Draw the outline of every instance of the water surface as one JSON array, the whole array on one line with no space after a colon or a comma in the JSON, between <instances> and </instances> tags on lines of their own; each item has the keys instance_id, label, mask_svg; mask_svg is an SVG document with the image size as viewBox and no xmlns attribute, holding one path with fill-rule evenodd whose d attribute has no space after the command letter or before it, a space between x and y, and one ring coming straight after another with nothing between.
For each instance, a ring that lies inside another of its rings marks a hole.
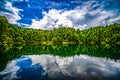
<instances>
[{"instance_id":1,"label":"water surface","mask_svg":"<svg viewBox=\"0 0 120 80\"><path fill-rule=\"evenodd\" d=\"M32 80L30 79L37 80L82 80L120 80L120 55L119 57L120 52L119 48L115 47L108 47L97 45L92 46L80 45L55 45L51 46L43 45L1 45L0 67L1 72L0 73L0 80Z\"/></svg>"},{"instance_id":2,"label":"water surface","mask_svg":"<svg viewBox=\"0 0 120 80\"><path fill-rule=\"evenodd\" d=\"M77 56L77 55L73 57L64 57L49 55L29 55L27 56L22 56L19 58L13 60L9 62L5 69L1 72L0 73L0 78L4 80L14 80L12 79L19 80L31 80L29 79L36 80L71 80L120 80L120 60L115 61L106 59L107 58L102 58L92 57L85 55L81 55Z\"/></svg>"}]
</instances>

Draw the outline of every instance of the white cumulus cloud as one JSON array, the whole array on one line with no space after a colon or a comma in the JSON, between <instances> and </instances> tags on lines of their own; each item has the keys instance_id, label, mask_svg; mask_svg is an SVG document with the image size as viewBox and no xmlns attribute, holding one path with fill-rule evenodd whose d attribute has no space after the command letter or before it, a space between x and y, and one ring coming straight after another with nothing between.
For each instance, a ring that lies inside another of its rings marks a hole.
<instances>
[{"instance_id":1,"label":"white cumulus cloud","mask_svg":"<svg viewBox=\"0 0 120 80\"><path fill-rule=\"evenodd\" d=\"M6 9L13 12L10 13L2 11L0 11L0 15L3 16L5 16L8 20L8 22L12 24L16 24L21 25L16 21L21 19L20 15L19 17L19 11L23 11L22 10L15 7L13 7L11 2L6 2L5 6L5 10Z\"/></svg>"},{"instance_id":2,"label":"white cumulus cloud","mask_svg":"<svg viewBox=\"0 0 120 80\"><path fill-rule=\"evenodd\" d=\"M110 24L115 22L119 20L120 20L120 18L117 18L119 15L116 17L115 18L116 14L116 13L112 11L108 11L104 10L103 6L100 6L102 5L94 1L89 1L84 3L80 6L77 6L75 9L71 10L60 10L52 9L47 12L44 12L43 10L43 15L44 15L42 19L38 20L33 19L32 21L32 25L31 23L30 28L41 29L53 29L55 26L55 28L64 27L73 27L73 25L75 29L79 29L78 28L81 30L86 29L92 27L94 27L102 25ZM98 7L97 9L93 9L96 7ZM95 3L94 5L92 4Z\"/></svg>"},{"instance_id":3,"label":"white cumulus cloud","mask_svg":"<svg viewBox=\"0 0 120 80\"><path fill-rule=\"evenodd\" d=\"M87 13L85 11L76 9L75 10L65 11L52 9L51 11L50 9L48 13L44 12L43 11L44 17L40 20L38 21L34 19L33 18L32 23L30 27L31 28L33 28L40 29L38 28L43 29L53 29L55 26L55 28L62 27L72 27L76 25L76 27L81 26L83 25L78 25L74 23L76 23L76 21L84 19L84 15ZM86 24L82 24L84 25Z\"/></svg>"}]
</instances>

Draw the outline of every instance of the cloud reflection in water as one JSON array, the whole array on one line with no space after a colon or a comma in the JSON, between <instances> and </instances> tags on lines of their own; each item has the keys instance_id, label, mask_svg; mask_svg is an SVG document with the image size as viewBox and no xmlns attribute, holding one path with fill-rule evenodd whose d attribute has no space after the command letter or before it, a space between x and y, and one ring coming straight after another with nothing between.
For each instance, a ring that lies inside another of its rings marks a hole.
<instances>
[{"instance_id":1,"label":"cloud reflection in water","mask_svg":"<svg viewBox=\"0 0 120 80\"><path fill-rule=\"evenodd\" d=\"M108 60L104 58L91 57L86 55L82 55L71 57L62 57L50 55L30 55L26 56L23 56L17 59L15 59L8 63L8 64L5 69L1 72L0 73L0 80L14 80L12 79L27 80L33 79L36 80L49 80L47 79L54 80L89 80L120 80L120 60L116 61L116 62L112 60Z\"/></svg>"}]
</instances>

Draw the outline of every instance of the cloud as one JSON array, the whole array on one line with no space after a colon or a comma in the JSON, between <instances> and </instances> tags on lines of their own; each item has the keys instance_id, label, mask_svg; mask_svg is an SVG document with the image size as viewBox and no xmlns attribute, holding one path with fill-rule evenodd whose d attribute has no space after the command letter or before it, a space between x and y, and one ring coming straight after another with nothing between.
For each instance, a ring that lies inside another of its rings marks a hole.
<instances>
[{"instance_id":1,"label":"cloud","mask_svg":"<svg viewBox=\"0 0 120 80\"><path fill-rule=\"evenodd\" d=\"M17 74L11 75L14 73L19 72L23 74L27 72L28 71L32 71L32 73L29 72L26 76L25 75L21 75L20 78L26 79L24 78L26 77L30 78L36 78L35 76L41 77L37 75L35 75L36 73L41 75L42 73L40 69L44 69L44 72L47 73L48 73L48 77L52 80L69 80L67 79L74 80L107 80L119 80L120 78L120 60L117 60L116 62L112 60L108 60L104 58L100 58L92 57L85 55L81 55L77 56L77 55L73 57L62 57L50 55L30 55L28 56L23 56L15 60L12 60L7 66L4 71L0 72L0 76L2 76L4 78L9 79L11 80L16 78L17 76L19 79L19 75L18 77ZM40 68L36 66L41 66L41 68ZM35 71L38 70L39 70L39 72ZM6 74L10 74L6 76ZM24 70L25 68L26 70L26 71ZM29 76L30 75L32 76Z\"/></svg>"},{"instance_id":2,"label":"cloud","mask_svg":"<svg viewBox=\"0 0 120 80\"><path fill-rule=\"evenodd\" d=\"M38 28L43 29L53 29L55 26L55 28L64 27L71 27L76 26L76 27L84 25L82 26L85 26L85 24L79 24L81 25L77 24L77 21L79 21L83 19L84 19L84 15L87 13L85 11L76 9L68 11L59 10L51 9L53 10L49 10L48 14L47 12L43 12L43 15L46 15L39 21L34 19L33 18L32 23L30 27L31 28L35 28L40 29Z\"/></svg>"},{"instance_id":3,"label":"cloud","mask_svg":"<svg viewBox=\"0 0 120 80\"><path fill-rule=\"evenodd\" d=\"M7 19L9 23L14 24L19 24L17 25L21 24L16 21L21 19L21 17L19 15L19 11L23 11L20 9L16 8L12 6L12 3L7 1L5 5L5 9L11 12L0 11L0 15L3 16L5 16Z\"/></svg>"},{"instance_id":4,"label":"cloud","mask_svg":"<svg viewBox=\"0 0 120 80\"><path fill-rule=\"evenodd\" d=\"M119 19L120 13L120 4L119 6L120 0L115 0L117 1L111 0L70 0L72 1L64 0L52 0L54 1L49 0L45 1L45 0L24 0L8 0L10 1L6 0L7 1L2 0L0 3L0 7L1 11L0 10L0 15L6 16L9 21L11 24L15 24L20 26L33 28L38 29L52 29L55 27L57 28L65 26L68 27L73 27L73 25L75 29L79 29L78 28L82 30L85 29L92 27L94 27L104 25L108 25L114 23L120 23L120 17Z\"/></svg>"},{"instance_id":5,"label":"cloud","mask_svg":"<svg viewBox=\"0 0 120 80\"><path fill-rule=\"evenodd\" d=\"M118 16L117 16L108 20L108 23L112 23L115 22L120 23L120 15Z\"/></svg>"},{"instance_id":6,"label":"cloud","mask_svg":"<svg viewBox=\"0 0 120 80\"><path fill-rule=\"evenodd\" d=\"M36 28L49 29L53 29L54 27L58 27L65 26L72 27L73 25L71 21L67 18L67 14L65 15L63 14L67 13L67 12L60 14L62 11L61 10L57 10L53 9L48 12L49 13L44 12L42 13L46 16L42 17L44 18L39 21L33 20L33 22L31 26L31 28ZM69 23L69 24L68 25L68 23Z\"/></svg>"},{"instance_id":7,"label":"cloud","mask_svg":"<svg viewBox=\"0 0 120 80\"><path fill-rule=\"evenodd\" d=\"M85 2L82 6L77 6L75 9L71 10L59 10L53 9L49 10L49 12L42 11L44 12L42 12L44 16L42 19L38 20L33 19L30 28L41 29L53 29L55 26L55 28L64 27L73 27L73 25L75 29L79 29L78 28L82 30L85 29L92 27L100 26L102 25L111 24L119 20L120 20L119 18L115 18L119 16L118 14L116 17L116 13L114 11L110 11L104 10L103 6L99 6L102 5L97 3L99 2L93 1L87 1L89 2ZM93 9L95 8L97 7L97 9Z\"/></svg>"}]
</instances>

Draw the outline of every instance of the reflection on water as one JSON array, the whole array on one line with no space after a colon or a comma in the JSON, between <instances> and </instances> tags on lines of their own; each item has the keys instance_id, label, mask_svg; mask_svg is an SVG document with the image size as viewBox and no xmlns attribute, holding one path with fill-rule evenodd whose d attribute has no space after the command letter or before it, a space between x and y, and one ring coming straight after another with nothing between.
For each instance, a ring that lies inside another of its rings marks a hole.
<instances>
[{"instance_id":1,"label":"reflection on water","mask_svg":"<svg viewBox=\"0 0 120 80\"><path fill-rule=\"evenodd\" d=\"M49 54L56 55L64 57L78 55L82 54L91 56L102 57L113 59L115 60L120 59L120 49L117 47L110 47L108 48L104 46L98 45L89 46L83 45L48 45L50 46L46 45L23 45L25 44L21 45L17 45L9 44L10 45L3 44L5 45L0 45L0 71L2 71L5 67L7 63L11 60L15 58L18 58L23 55L34 55Z\"/></svg>"},{"instance_id":2,"label":"reflection on water","mask_svg":"<svg viewBox=\"0 0 120 80\"><path fill-rule=\"evenodd\" d=\"M42 54L44 55L32 55L22 56L19 58L14 59L8 63L8 64L4 70L0 72L0 80L120 80L120 60L117 60L116 62L112 60L104 58L91 57L86 55L82 55L76 56L78 55L71 57L62 57L58 56L48 55Z\"/></svg>"}]
</instances>

